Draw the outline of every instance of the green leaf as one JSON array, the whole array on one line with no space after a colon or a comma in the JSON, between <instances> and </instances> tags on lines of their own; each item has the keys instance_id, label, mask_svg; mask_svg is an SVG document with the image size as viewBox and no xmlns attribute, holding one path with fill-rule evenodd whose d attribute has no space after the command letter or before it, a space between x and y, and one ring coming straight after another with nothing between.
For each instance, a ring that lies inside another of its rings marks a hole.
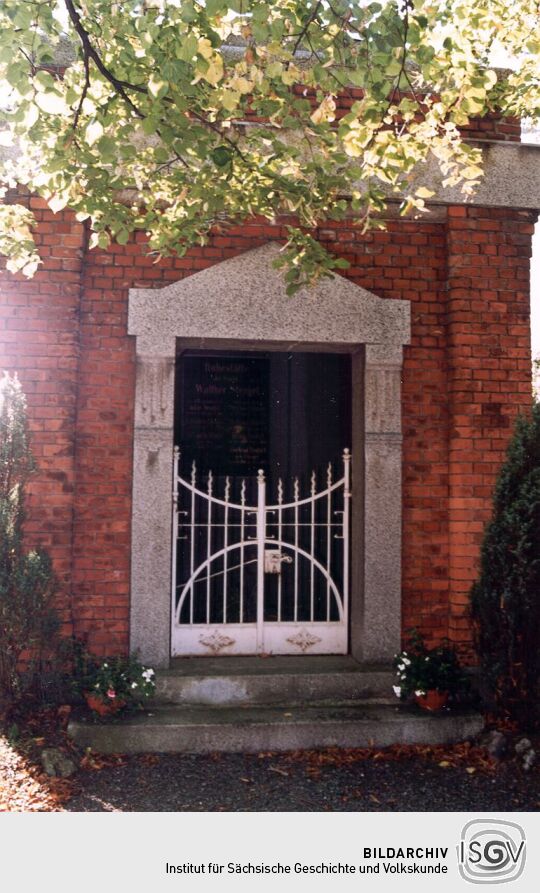
<instances>
[{"instance_id":1,"label":"green leaf","mask_svg":"<svg viewBox=\"0 0 540 893\"><path fill-rule=\"evenodd\" d=\"M115 142L110 136L103 136L96 145L102 157L106 160L113 160L117 155L117 147Z\"/></svg>"},{"instance_id":2,"label":"green leaf","mask_svg":"<svg viewBox=\"0 0 540 893\"><path fill-rule=\"evenodd\" d=\"M178 59L187 62L191 62L196 54L197 53L198 41L197 37L193 34L190 34L178 44L176 50L176 55Z\"/></svg>"},{"instance_id":3,"label":"green leaf","mask_svg":"<svg viewBox=\"0 0 540 893\"><path fill-rule=\"evenodd\" d=\"M223 0L205 0L205 5L206 11L209 16L215 16L222 12L227 12L227 3L224 3Z\"/></svg>"},{"instance_id":4,"label":"green leaf","mask_svg":"<svg viewBox=\"0 0 540 893\"><path fill-rule=\"evenodd\" d=\"M232 150L227 147L223 146L219 146L212 151L211 155L213 162L219 167L223 167L229 164L231 160L232 156Z\"/></svg>"}]
</instances>

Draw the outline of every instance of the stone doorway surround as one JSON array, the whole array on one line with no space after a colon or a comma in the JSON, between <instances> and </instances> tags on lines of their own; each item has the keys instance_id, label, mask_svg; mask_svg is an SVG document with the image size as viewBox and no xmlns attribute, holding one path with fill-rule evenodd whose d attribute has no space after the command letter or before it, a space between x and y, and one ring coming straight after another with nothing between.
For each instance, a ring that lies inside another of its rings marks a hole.
<instances>
[{"instance_id":1,"label":"stone doorway surround","mask_svg":"<svg viewBox=\"0 0 540 893\"><path fill-rule=\"evenodd\" d=\"M380 298L340 276L322 281L316 286L288 298L281 273L272 266L280 245L271 242L160 289L129 289L128 333L136 337L136 374L131 565L130 650L138 652L141 661L166 669L170 662L172 487L175 359L180 348L344 352L352 354L352 466L353 486L350 651L361 662L388 662L401 644L401 539L402 487L401 385L403 345L410 342L410 302Z\"/></svg>"}]
</instances>

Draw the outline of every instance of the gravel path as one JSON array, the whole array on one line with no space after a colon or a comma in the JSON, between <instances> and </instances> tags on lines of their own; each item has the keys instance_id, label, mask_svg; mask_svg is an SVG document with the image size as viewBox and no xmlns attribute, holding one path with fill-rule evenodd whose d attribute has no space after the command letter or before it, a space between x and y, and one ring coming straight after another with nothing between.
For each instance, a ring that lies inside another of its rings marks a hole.
<instances>
[{"instance_id":1,"label":"gravel path","mask_svg":"<svg viewBox=\"0 0 540 893\"><path fill-rule=\"evenodd\" d=\"M408 756L392 759L341 755L336 759L315 754L300 754L262 755L227 754L207 756L153 755L125 758L123 765L103 767L98 771L82 771L76 775L78 792L62 807L68 811L138 811L503 811L537 811L540 807L540 770L536 768L526 774L513 760L488 771L477 770L466 764L441 766L431 757Z\"/></svg>"}]
</instances>

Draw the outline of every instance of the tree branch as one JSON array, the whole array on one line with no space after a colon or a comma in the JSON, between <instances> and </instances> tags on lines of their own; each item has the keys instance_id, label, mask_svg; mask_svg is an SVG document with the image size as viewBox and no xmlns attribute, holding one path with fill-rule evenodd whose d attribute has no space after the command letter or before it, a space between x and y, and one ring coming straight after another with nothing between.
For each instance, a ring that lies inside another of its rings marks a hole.
<instances>
[{"instance_id":1,"label":"tree branch","mask_svg":"<svg viewBox=\"0 0 540 893\"><path fill-rule=\"evenodd\" d=\"M292 52L293 60L297 51L308 31L310 26L317 16L320 9L322 5L322 0L318 0L318 1L312 12L309 16L298 37L293 48Z\"/></svg>"},{"instance_id":2,"label":"tree branch","mask_svg":"<svg viewBox=\"0 0 540 893\"><path fill-rule=\"evenodd\" d=\"M85 81L78 106L75 113L72 125L73 131L76 131L79 119L88 90L90 83L90 59L85 49L84 54L84 59Z\"/></svg>"},{"instance_id":3,"label":"tree branch","mask_svg":"<svg viewBox=\"0 0 540 893\"><path fill-rule=\"evenodd\" d=\"M144 119L144 115L133 102L126 92L126 89L136 90L137 92L146 94L146 89L142 87L125 82L115 77L105 65L97 52L91 43L89 35L82 24L79 14L72 0L64 0L65 6L73 26L81 41L85 55L88 60L92 59L100 72L122 97L126 103L139 118Z\"/></svg>"}]
</instances>

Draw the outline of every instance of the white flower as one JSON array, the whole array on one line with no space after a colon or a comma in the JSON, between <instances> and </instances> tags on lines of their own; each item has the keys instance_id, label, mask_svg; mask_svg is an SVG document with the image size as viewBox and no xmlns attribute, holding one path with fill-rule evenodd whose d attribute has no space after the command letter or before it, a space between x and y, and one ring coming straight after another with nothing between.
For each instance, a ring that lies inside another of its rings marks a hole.
<instances>
[{"instance_id":1,"label":"white flower","mask_svg":"<svg viewBox=\"0 0 540 893\"><path fill-rule=\"evenodd\" d=\"M131 686L132 689L134 689L138 687L138 684L135 682L133 682Z\"/></svg>"},{"instance_id":2,"label":"white flower","mask_svg":"<svg viewBox=\"0 0 540 893\"><path fill-rule=\"evenodd\" d=\"M401 687L399 686L393 686L393 690L395 695L399 698L401 695Z\"/></svg>"},{"instance_id":3,"label":"white flower","mask_svg":"<svg viewBox=\"0 0 540 893\"><path fill-rule=\"evenodd\" d=\"M425 659L426 663L427 662L430 660L429 656L426 656Z\"/></svg>"},{"instance_id":4,"label":"white flower","mask_svg":"<svg viewBox=\"0 0 540 893\"><path fill-rule=\"evenodd\" d=\"M403 659L403 663L407 666L409 666L411 663L410 659L404 656Z\"/></svg>"},{"instance_id":5,"label":"white flower","mask_svg":"<svg viewBox=\"0 0 540 893\"><path fill-rule=\"evenodd\" d=\"M108 663L103 663L103 668L105 668L103 669L108 668Z\"/></svg>"},{"instance_id":6,"label":"white flower","mask_svg":"<svg viewBox=\"0 0 540 893\"><path fill-rule=\"evenodd\" d=\"M422 690L416 690L415 692L415 696L420 697L421 697L425 696L426 692Z\"/></svg>"},{"instance_id":7,"label":"white flower","mask_svg":"<svg viewBox=\"0 0 540 893\"><path fill-rule=\"evenodd\" d=\"M147 683L152 682L152 677L154 674L154 670L152 669L147 669L142 672L142 676L143 678Z\"/></svg>"},{"instance_id":8,"label":"white flower","mask_svg":"<svg viewBox=\"0 0 540 893\"><path fill-rule=\"evenodd\" d=\"M399 664L398 665L398 670L403 671L405 668L405 664L403 663Z\"/></svg>"}]
</instances>

